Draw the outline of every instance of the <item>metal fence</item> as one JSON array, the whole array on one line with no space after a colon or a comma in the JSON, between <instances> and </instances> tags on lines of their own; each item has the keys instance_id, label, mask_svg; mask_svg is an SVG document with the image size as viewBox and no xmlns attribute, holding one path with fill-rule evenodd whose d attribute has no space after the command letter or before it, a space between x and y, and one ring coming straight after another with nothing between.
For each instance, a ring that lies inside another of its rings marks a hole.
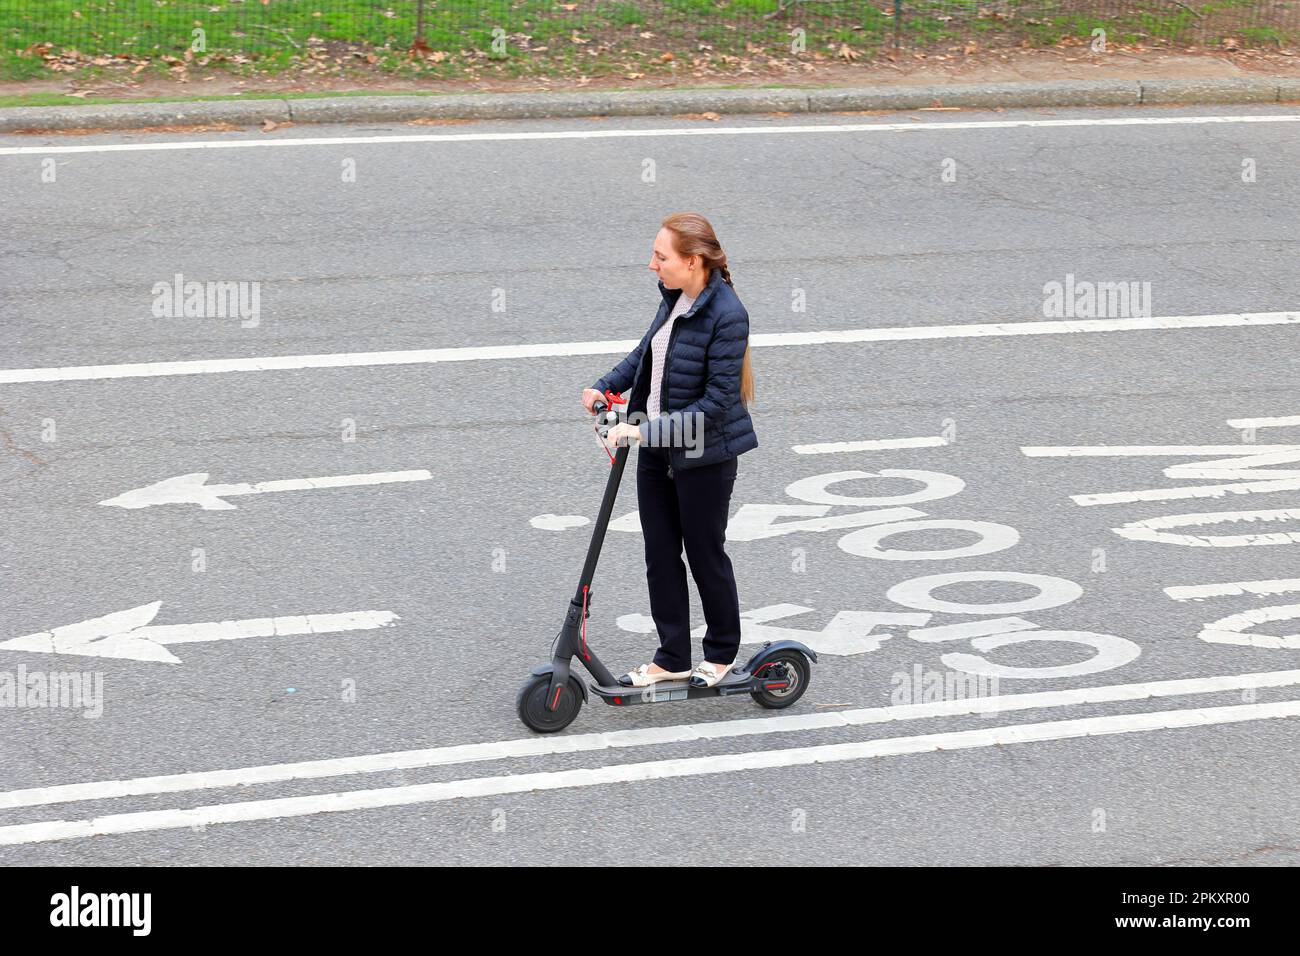
<instances>
[{"instance_id":1,"label":"metal fence","mask_svg":"<svg viewBox=\"0 0 1300 956\"><path fill-rule=\"evenodd\" d=\"M1300 42L1300 0L1146 0L823 0L381 0L0 0L0 52L11 60L73 49L88 58L151 58L209 53L235 63L290 63L323 51L379 62L394 54L437 62L477 57L516 62L581 65L607 58L622 62L704 58L725 63L731 58L841 55L849 59L955 43L963 50L1051 45L1065 38L1091 38L1101 28L1110 43L1288 49Z\"/></svg>"}]
</instances>

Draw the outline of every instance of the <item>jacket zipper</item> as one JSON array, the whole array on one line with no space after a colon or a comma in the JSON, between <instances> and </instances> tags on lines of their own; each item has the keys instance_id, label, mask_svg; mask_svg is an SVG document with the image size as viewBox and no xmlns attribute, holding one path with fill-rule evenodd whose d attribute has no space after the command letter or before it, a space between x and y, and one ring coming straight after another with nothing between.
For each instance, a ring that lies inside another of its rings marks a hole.
<instances>
[{"instance_id":1,"label":"jacket zipper","mask_svg":"<svg viewBox=\"0 0 1300 956\"><path fill-rule=\"evenodd\" d=\"M663 386L660 397L660 414L666 413L666 402L668 381L666 376L674 343L680 329L680 323L687 313L683 313L673 320L674 324L670 332L670 337L665 351L662 375ZM693 303L692 310L696 307Z\"/></svg>"},{"instance_id":2,"label":"jacket zipper","mask_svg":"<svg viewBox=\"0 0 1300 956\"><path fill-rule=\"evenodd\" d=\"M670 366L670 359L674 343L680 328L680 324L686 313L684 313L673 320L675 324L670 332L669 341L665 350L662 378L663 385L660 397L660 414L666 414L666 402L668 387L667 373ZM674 473L670 464L666 472L670 479L674 478ZM670 461L672 456L672 449L668 448Z\"/></svg>"}]
</instances>

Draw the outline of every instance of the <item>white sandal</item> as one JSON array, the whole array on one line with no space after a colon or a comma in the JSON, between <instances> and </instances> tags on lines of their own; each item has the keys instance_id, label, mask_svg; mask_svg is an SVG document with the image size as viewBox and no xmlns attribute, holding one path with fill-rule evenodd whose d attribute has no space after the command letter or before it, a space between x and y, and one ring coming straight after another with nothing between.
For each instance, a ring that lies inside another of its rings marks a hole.
<instances>
[{"instance_id":1,"label":"white sandal","mask_svg":"<svg viewBox=\"0 0 1300 956\"><path fill-rule=\"evenodd\" d=\"M637 667L619 679L619 683L623 686L644 687L663 681L681 680L690 677L693 673L689 671L677 672L666 672L652 673L648 671L650 664L642 664Z\"/></svg>"},{"instance_id":2,"label":"white sandal","mask_svg":"<svg viewBox=\"0 0 1300 956\"><path fill-rule=\"evenodd\" d=\"M735 662L724 665L706 661L702 661L691 674L690 682L692 686L701 687L712 687L725 677L735 666Z\"/></svg>"}]
</instances>

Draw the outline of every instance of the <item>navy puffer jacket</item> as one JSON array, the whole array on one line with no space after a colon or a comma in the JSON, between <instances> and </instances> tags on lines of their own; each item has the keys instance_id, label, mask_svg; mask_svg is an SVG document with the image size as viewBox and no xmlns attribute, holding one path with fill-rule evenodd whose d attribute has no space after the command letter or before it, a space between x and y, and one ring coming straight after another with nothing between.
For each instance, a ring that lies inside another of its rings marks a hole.
<instances>
[{"instance_id":1,"label":"navy puffer jacket","mask_svg":"<svg viewBox=\"0 0 1300 956\"><path fill-rule=\"evenodd\" d=\"M675 319L664 355L667 373L661 392L661 413L677 412L640 425L643 445L667 450L673 470L705 466L732 458L759 445L750 416L740 397L741 371L749 334L748 313L719 269L713 268L705 287L690 308ZM682 290L666 288L660 280L661 303L655 319L636 348L610 372L591 387L603 393L607 388L624 394L628 401L627 414L645 413L653 373L653 352L649 344L669 315ZM687 434L682 425L697 421L695 413L703 414L703 433Z\"/></svg>"}]
</instances>

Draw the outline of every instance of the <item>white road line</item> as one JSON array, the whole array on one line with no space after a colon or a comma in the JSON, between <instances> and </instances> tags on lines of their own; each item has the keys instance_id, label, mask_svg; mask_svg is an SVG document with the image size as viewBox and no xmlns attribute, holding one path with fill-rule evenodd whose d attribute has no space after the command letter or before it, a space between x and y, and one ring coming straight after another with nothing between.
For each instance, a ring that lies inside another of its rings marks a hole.
<instances>
[{"instance_id":1,"label":"white road line","mask_svg":"<svg viewBox=\"0 0 1300 956\"><path fill-rule=\"evenodd\" d=\"M527 140L610 139L645 137L772 135L879 132L926 132L993 129L1072 127L1173 126L1236 123L1283 123L1300 121L1300 114L1177 117L1139 117L1032 120L965 121L924 123L830 124L818 125L577 130L440 134L405 134L401 135L239 139L235 140L160 141L138 143L92 144L73 146L29 146L0 148L0 155L15 155L175 150L374 145L405 143L437 143Z\"/></svg>"},{"instance_id":2,"label":"white road line","mask_svg":"<svg viewBox=\"0 0 1300 956\"><path fill-rule=\"evenodd\" d=\"M1250 428L1284 427L1300 425L1300 416L1286 416L1282 417L1248 418L1227 420L1228 427L1241 429Z\"/></svg>"},{"instance_id":3,"label":"white road line","mask_svg":"<svg viewBox=\"0 0 1300 956\"><path fill-rule=\"evenodd\" d=\"M1033 742L1183 728L1300 716L1300 700L1275 703L1124 714L778 750L738 753L536 773L465 779L438 783L219 804L193 808L122 813L85 820L44 822L0 827L0 845L12 845L181 828L203 825L263 820L399 806L447 800L660 779L697 776Z\"/></svg>"},{"instance_id":4,"label":"white road line","mask_svg":"<svg viewBox=\"0 0 1300 956\"><path fill-rule=\"evenodd\" d=\"M254 483L206 484L210 473L190 473L172 477L100 502L100 506L113 506L128 509L137 509L168 504L195 504L206 510L236 510L236 506L225 501L227 497L288 491L317 490L431 480L433 475L429 471L421 469L401 471L272 480Z\"/></svg>"},{"instance_id":5,"label":"white road line","mask_svg":"<svg viewBox=\"0 0 1300 956\"><path fill-rule=\"evenodd\" d=\"M1071 499L1080 506L1092 506L1110 504L1181 500L1210 497L1219 498L1231 494L1245 494L1300 490L1300 479L1287 479L1162 489L1150 489L1141 491L1070 495Z\"/></svg>"},{"instance_id":6,"label":"white road line","mask_svg":"<svg viewBox=\"0 0 1300 956\"><path fill-rule=\"evenodd\" d=\"M1174 544L1192 547L1270 546L1300 542L1300 532L1271 532L1259 534L1229 535L1187 535L1171 533L1168 529L1244 522L1255 523L1300 521L1300 509L1274 509L1266 510L1194 513L1155 517L1133 521L1111 531L1129 540Z\"/></svg>"},{"instance_id":7,"label":"white road line","mask_svg":"<svg viewBox=\"0 0 1300 956\"><path fill-rule=\"evenodd\" d=\"M389 627L400 619L394 612L373 610L325 614L312 614L172 625L151 625L163 602L156 602L0 642L0 649L60 655L75 655L178 664L182 662L164 645L273 637L318 635Z\"/></svg>"},{"instance_id":8,"label":"white road line","mask_svg":"<svg viewBox=\"0 0 1300 956\"><path fill-rule=\"evenodd\" d=\"M606 354L623 355L634 349L639 340L601 341L465 347L377 352L343 353L0 370L0 384L94 380L235 372L249 372L515 359ZM1255 313L1103 319L1056 320L960 325L926 326L752 334L749 343L754 347L782 347L854 343L1078 333L1284 325L1300 323L1300 312ZM1225 446L1233 453L1239 453L1242 446ZM1300 447L1255 445L1250 448Z\"/></svg>"},{"instance_id":9,"label":"white road line","mask_svg":"<svg viewBox=\"0 0 1300 956\"><path fill-rule=\"evenodd\" d=\"M1022 453L1031 457L1126 457L1149 456L1193 456L1254 454L1258 449L1286 452L1300 452L1300 445L1241 444L1237 445L1202 445L1104 446L1021 446Z\"/></svg>"},{"instance_id":10,"label":"white road line","mask_svg":"<svg viewBox=\"0 0 1300 956\"><path fill-rule=\"evenodd\" d=\"M536 737L214 771L195 772L112 781L101 781L0 792L0 810L22 807L230 787L486 761L758 735L854 726L949 716L962 716L1233 691L1245 688L1300 686L1299 669L1083 688L820 713L744 719L556 737Z\"/></svg>"},{"instance_id":11,"label":"white road line","mask_svg":"<svg viewBox=\"0 0 1300 956\"><path fill-rule=\"evenodd\" d=\"M1194 600L1198 601L1213 597L1225 597L1251 594L1265 596L1300 591L1300 578L1236 582L1206 585L1168 587L1163 590L1171 598L1179 601Z\"/></svg>"},{"instance_id":12,"label":"white road line","mask_svg":"<svg viewBox=\"0 0 1300 956\"><path fill-rule=\"evenodd\" d=\"M792 446L792 451L798 454L823 454L877 450L944 446L949 443L941 436L923 437L804 444Z\"/></svg>"}]
</instances>

